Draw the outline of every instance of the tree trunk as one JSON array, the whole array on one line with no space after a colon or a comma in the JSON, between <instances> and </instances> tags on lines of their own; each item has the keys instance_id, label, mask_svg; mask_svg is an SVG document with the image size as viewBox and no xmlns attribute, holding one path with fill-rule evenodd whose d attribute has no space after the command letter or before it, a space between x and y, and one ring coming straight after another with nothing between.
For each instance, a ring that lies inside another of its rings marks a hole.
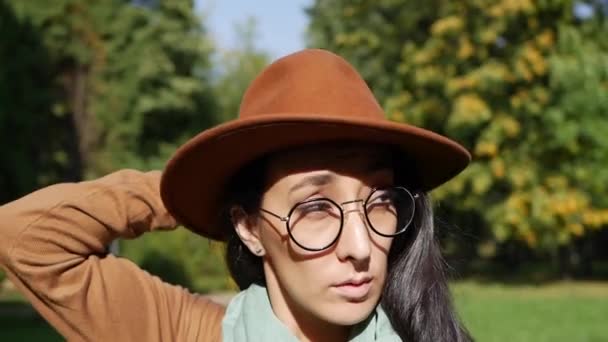
<instances>
[{"instance_id":1,"label":"tree trunk","mask_svg":"<svg viewBox=\"0 0 608 342\"><path fill-rule=\"evenodd\" d=\"M96 133L94 117L91 112L89 107L90 85L90 66L75 63L68 68L64 75L63 80L64 90L66 94L66 99L69 106L72 120L73 131L76 141L74 148L70 150L72 164L74 165L73 176L81 180L89 166L97 137Z\"/></svg>"}]
</instances>

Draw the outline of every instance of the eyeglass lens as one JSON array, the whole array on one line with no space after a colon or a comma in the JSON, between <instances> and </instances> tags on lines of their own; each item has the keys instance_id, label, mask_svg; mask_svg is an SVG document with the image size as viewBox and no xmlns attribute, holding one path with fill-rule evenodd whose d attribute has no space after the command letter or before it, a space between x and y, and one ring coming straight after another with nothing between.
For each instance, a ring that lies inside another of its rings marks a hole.
<instances>
[{"instance_id":1,"label":"eyeglass lens","mask_svg":"<svg viewBox=\"0 0 608 342\"><path fill-rule=\"evenodd\" d=\"M314 199L300 203L293 208L289 217L288 227L293 240L303 248L313 250L320 250L328 247L336 241L341 231L344 219L342 210L339 205L328 199ZM378 189L372 192L364 204L364 209L368 225L378 234L384 236L394 236L402 232L409 226L414 214L414 198L405 188L395 187L396 188Z\"/></svg>"}]
</instances>

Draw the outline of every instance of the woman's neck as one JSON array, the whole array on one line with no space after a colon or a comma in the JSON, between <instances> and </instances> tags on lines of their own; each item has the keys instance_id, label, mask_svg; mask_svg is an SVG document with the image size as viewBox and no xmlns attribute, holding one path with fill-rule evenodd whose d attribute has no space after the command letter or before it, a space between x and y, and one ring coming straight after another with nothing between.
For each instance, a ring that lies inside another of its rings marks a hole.
<instances>
[{"instance_id":1,"label":"woman's neck","mask_svg":"<svg viewBox=\"0 0 608 342\"><path fill-rule=\"evenodd\" d=\"M292 301L289 301L287 295L274 277L266 272L266 285L272 309L275 315L300 341L304 342L347 341L350 334L351 327L333 324L318 318Z\"/></svg>"}]
</instances>

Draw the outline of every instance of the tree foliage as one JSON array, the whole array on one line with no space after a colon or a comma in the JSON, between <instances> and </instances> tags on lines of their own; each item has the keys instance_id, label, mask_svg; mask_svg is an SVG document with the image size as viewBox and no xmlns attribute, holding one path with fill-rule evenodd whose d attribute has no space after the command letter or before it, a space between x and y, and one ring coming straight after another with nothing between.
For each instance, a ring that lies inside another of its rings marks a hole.
<instances>
[{"instance_id":1,"label":"tree foliage","mask_svg":"<svg viewBox=\"0 0 608 342\"><path fill-rule=\"evenodd\" d=\"M236 118L239 110L241 99L246 89L254 78L269 62L269 57L265 52L260 50L256 45L257 32L256 30L257 24L254 18L248 18L245 22L239 23L235 26L235 32L237 36L237 46L219 52L216 67L217 76L214 82L214 88L220 111L219 118L224 121Z\"/></svg>"},{"instance_id":2,"label":"tree foliage","mask_svg":"<svg viewBox=\"0 0 608 342\"><path fill-rule=\"evenodd\" d=\"M0 1L0 35L2 39L0 46L0 149L2 161L0 165L0 204L8 201L35 189L40 185L58 181L78 178L79 172L66 159L66 154L75 149L72 128L68 119L53 112L53 107L58 91L56 84L56 75L51 66L51 56L42 39L41 28L28 21L18 17L13 8L4 1Z\"/></svg>"},{"instance_id":3,"label":"tree foliage","mask_svg":"<svg viewBox=\"0 0 608 342\"><path fill-rule=\"evenodd\" d=\"M10 118L22 125L29 120L49 120L53 118L61 123L54 126L41 122L37 124L46 129L42 144L58 145L64 135L75 142L75 148L65 148L69 143L60 146L48 157L43 153L19 153L21 159L43 156L56 159L74 169L72 180L103 174L121 167L160 167L174 146L217 121L215 115L216 107L211 95L210 79L211 73L210 57L212 50L199 19L193 11L193 2L189 0L138 1L108 0L91 2L82 0L59 0L41 3L9 1L2 6L15 14L13 26L6 28L18 53L8 57L12 72L22 70L18 80L25 83L40 78L44 81L5 90L3 94L19 91L32 94L33 103L25 105L24 109L36 106L33 113ZM22 144L34 151L40 140ZM28 33L32 43L20 41ZM19 105L16 101L6 99L8 104ZM2 117L11 115L3 110Z\"/></svg>"},{"instance_id":4,"label":"tree foliage","mask_svg":"<svg viewBox=\"0 0 608 342\"><path fill-rule=\"evenodd\" d=\"M217 107L213 98L210 78L212 69L210 62L212 46L198 18L193 11L193 2L189 0L170 1L164 0L147 7L128 5L113 10L108 16L115 18L113 25L99 24L107 43L102 62L103 68L98 77L95 91L99 92L98 100L91 109L97 114L99 126L99 153L94 171L104 173L118 167L133 166L141 168L160 168L176 146L203 129L217 123Z\"/></svg>"},{"instance_id":5,"label":"tree foliage","mask_svg":"<svg viewBox=\"0 0 608 342\"><path fill-rule=\"evenodd\" d=\"M180 285L195 291L204 293L228 289L234 286L228 274L224 261L224 246L220 243L193 237L192 233L184 229L179 229L175 231L147 234L135 240L126 240L121 243L122 249L121 254L151 273L161 276L163 280L173 284Z\"/></svg>"},{"instance_id":6,"label":"tree foliage","mask_svg":"<svg viewBox=\"0 0 608 342\"><path fill-rule=\"evenodd\" d=\"M362 73L376 93L391 119L422 126L447 135L464 144L474 155L473 163L463 174L433 193L441 206L462 227L477 226L482 240L478 245L480 255L493 256L500 245L509 241L520 241L535 250L549 252L606 227L608 223L608 131L608 25L605 15L608 4L601 1L577 2L557 0L482 0L460 1L418 0L336 1L317 0L311 8L310 45L328 48L346 56ZM580 6L587 6L586 16L579 10Z\"/></svg>"},{"instance_id":7,"label":"tree foliage","mask_svg":"<svg viewBox=\"0 0 608 342\"><path fill-rule=\"evenodd\" d=\"M40 1L0 0L0 84L0 149L3 157L0 169L0 202L4 203L42 186L63 181L78 181L108 173L120 168L161 169L168 157L183 141L218 121L218 107L214 97L211 60L213 48L199 17L195 14L193 0L105 0L101 1L69 0ZM148 234L140 240L123 242L121 252L168 281L203 290L225 287L228 279L221 260L202 239L195 239L183 229L171 234Z\"/></svg>"}]
</instances>

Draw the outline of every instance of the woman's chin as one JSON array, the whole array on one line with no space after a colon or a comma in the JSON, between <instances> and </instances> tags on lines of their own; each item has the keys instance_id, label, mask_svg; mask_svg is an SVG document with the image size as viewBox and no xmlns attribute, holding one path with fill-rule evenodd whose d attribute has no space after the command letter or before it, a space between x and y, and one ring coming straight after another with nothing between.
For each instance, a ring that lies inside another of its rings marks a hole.
<instances>
[{"instance_id":1,"label":"woman's chin","mask_svg":"<svg viewBox=\"0 0 608 342\"><path fill-rule=\"evenodd\" d=\"M337 304L333 304L326 312L330 315L326 315L326 320L334 324L348 326L357 324L367 319L374 310L377 302L369 299L361 302L351 302L347 301Z\"/></svg>"}]
</instances>

